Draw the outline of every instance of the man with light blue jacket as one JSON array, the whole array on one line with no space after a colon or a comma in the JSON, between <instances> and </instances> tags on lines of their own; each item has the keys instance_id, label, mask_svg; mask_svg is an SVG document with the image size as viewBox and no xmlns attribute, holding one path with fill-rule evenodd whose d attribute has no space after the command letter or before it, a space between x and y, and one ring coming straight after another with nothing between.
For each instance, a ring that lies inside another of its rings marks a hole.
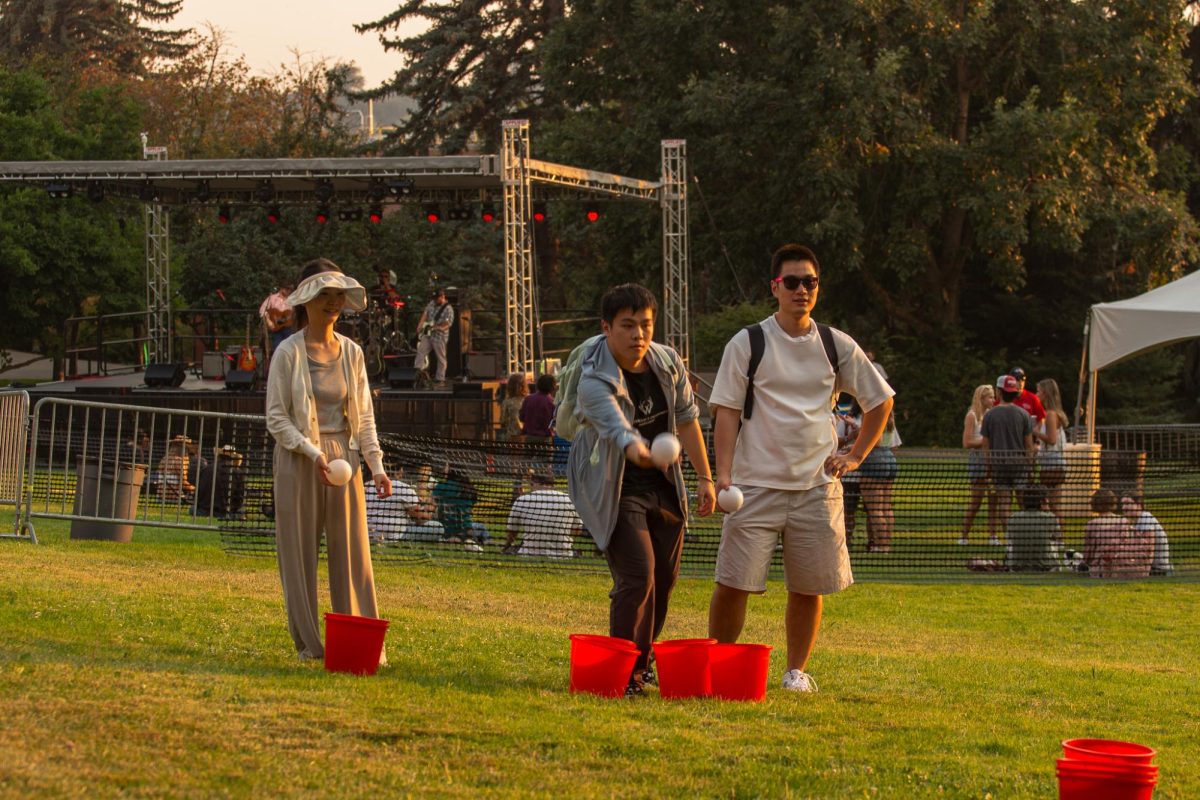
<instances>
[{"instance_id":1,"label":"man with light blue jacket","mask_svg":"<svg viewBox=\"0 0 1200 800\"><path fill-rule=\"evenodd\" d=\"M614 583L610 596L610 635L633 640L641 650L625 694L641 695L652 642L660 635L665 621L669 597L678 574L687 517L687 493L679 460L660 470L651 460L649 444L659 433L674 432L699 477L696 512L703 517L713 512L715 497L710 467L686 368L674 349L652 342L657 303L652 293L638 284L625 284L609 290L601 300L602 335L588 341L580 366L575 412L582 424L574 437L569 458L568 490L580 518L608 562Z\"/></svg>"}]
</instances>

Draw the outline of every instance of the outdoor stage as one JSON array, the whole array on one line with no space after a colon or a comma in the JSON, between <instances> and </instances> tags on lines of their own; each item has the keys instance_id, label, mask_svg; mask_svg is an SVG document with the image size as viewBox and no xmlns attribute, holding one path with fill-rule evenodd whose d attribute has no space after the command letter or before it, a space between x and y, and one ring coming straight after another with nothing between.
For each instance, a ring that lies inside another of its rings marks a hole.
<instances>
[{"instance_id":1,"label":"outdoor stage","mask_svg":"<svg viewBox=\"0 0 1200 800\"><path fill-rule=\"evenodd\" d=\"M455 381L441 391L393 388L386 382L372 383L378 432L474 440L492 440L499 417L500 381ZM43 397L65 397L156 408L260 415L265 414L265 392L262 388L229 390L223 379L204 379L188 370L180 387L146 387L144 372L43 382L25 388L33 404Z\"/></svg>"}]
</instances>

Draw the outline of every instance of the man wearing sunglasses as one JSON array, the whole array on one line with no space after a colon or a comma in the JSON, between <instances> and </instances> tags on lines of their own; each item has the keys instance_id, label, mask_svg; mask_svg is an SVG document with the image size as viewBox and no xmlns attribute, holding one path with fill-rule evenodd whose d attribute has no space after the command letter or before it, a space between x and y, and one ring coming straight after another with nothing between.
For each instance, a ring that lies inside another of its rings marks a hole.
<instances>
[{"instance_id":1,"label":"man wearing sunglasses","mask_svg":"<svg viewBox=\"0 0 1200 800\"><path fill-rule=\"evenodd\" d=\"M716 568L716 584L710 606L709 635L721 642L735 642L742 631L749 593L765 593L769 566L779 540L782 544L788 602L786 611L787 663L782 688L800 692L816 691L816 684L805 671L819 629L823 596L844 589L853 582L846 542L840 478L858 467L877 442L892 408L893 391L850 335L819 325L810 317L820 289L820 265L808 247L788 243L773 254L771 290L778 310L759 324L761 335L751 327L738 332L726 346L710 402L715 412L715 459L717 492L736 484L744 494L743 506L725 517ZM842 391L854 396L865 413L854 447L839 455L831 411L833 399Z\"/></svg>"}]
</instances>

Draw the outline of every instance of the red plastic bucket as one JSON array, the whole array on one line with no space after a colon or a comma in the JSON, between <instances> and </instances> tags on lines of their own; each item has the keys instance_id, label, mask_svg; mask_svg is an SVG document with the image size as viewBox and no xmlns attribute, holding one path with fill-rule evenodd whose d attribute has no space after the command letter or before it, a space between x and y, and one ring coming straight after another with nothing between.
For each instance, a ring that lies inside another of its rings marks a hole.
<instances>
[{"instance_id":1,"label":"red plastic bucket","mask_svg":"<svg viewBox=\"0 0 1200 800\"><path fill-rule=\"evenodd\" d=\"M716 639L682 639L656 642L653 646L660 696L664 698L706 697L711 693L711 683L709 663L709 653Z\"/></svg>"},{"instance_id":2,"label":"red plastic bucket","mask_svg":"<svg viewBox=\"0 0 1200 800\"><path fill-rule=\"evenodd\" d=\"M389 624L387 620L327 612L325 616L326 628L326 640L324 662L325 670L332 672L345 672L360 675L375 675L379 665L386 631Z\"/></svg>"},{"instance_id":3,"label":"red plastic bucket","mask_svg":"<svg viewBox=\"0 0 1200 800\"><path fill-rule=\"evenodd\" d=\"M639 652L635 643L621 638L589 634L570 634L570 662L569 683L571 692L586 692L608 697L619 697L623 696Z\"/></svg>"},{"instance_id":4,"label":"red plastic bucket","mask_svg":"<svg viewBox=\"0 0 1200 800\"><path fill-rule=\"evenodd\" d=\"M1099 766L1095 763L1063 759L1058 761L1059 800L1152 800L1154 789L1157 783L1157 768L1152 765L1133 765L1126 767Z\"/></svg>"},{"instance_id":5,"label":"red plastic bucket","mask_svg":"<svg viewBox=\"0 0 1200 800\"><path fill-rule=\"evenodd\" d=\"M1062 744L1065 756L1069 759L1092 762L1116 764L1150 764L1156 755L1156 750L1147 746L1134 743L1114 740L1081 738L1064 740Z\"/></svg>"},{"instance_id":6,"label":"red plastic bucket","mask_svg":"<svg viewBox=\"0 0 1200 800\"><path fill-rule=\"evenodd\" d=\"M771 646L762 644L723 643L713 645L709 653L712 696L734 701L761 701L765 698L769 669Z\"/></svg>"}]
</instances>

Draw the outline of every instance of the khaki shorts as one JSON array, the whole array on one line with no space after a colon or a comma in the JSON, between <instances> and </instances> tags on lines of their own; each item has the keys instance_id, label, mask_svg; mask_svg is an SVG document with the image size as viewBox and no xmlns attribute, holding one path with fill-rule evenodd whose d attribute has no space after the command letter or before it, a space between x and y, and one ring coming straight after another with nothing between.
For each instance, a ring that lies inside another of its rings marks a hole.
<instances>
[{"instance_id":1,"label":"khaki shorts","mask_svg":"<svg viewBox=\"0 0 1200 800\"><path fill-rule=\"evenodd\" d=\"M756 593L765 592L770 563L782 534L785 581L788 592L810 595L832 594L848 587L853 581L844 528L842 485L834 481L811 489L790 491L757 487L742 487L745 502L738 511L725 517L716 565L716 582L729 587Z\"/></svg>"}]
</instances>

